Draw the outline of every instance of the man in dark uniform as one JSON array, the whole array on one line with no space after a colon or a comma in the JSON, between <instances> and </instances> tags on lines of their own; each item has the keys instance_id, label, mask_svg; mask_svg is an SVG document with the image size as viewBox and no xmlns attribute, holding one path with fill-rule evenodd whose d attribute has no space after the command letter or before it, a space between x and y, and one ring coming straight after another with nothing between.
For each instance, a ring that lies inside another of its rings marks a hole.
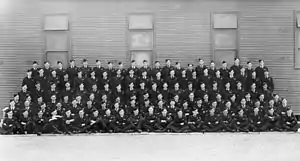
<instances>
[{"instance_id":1,"label":"man in dark uniform","mask_svg":"<svg viewBox=\"0 0 300 161\"><path fill-rule=\"evenodd\" d=\"M182 71L185 69L181 68L180 64L181 66L180 62L175 62L175 70L174 68L175 72L175 76L179 79L180 79L182 75Z\"/></svg>"},{"instance_id":2,"label":"man in dark uniform","mask_svg":"<svg viewBox=\"0 0 300 161\"><path fill-rule=\"evenodd\" d=\"M45 133L54 133L61 134L64 133L60 130L62 130L62 122L63 124L62 116L58 115L57 116L57 111L54 107L52 110L51 108L51 115L48 119L47 117L45 128Z\"/></svg>"},{"instance_id":3,"label":"man in dark uniform","mask_svg":"<svg viewBox=\"0 0 300 161\"><path fill-rule=\"evenodd\" d=\"M157 97L159 93L158 89L157 88L157 84L154 82L153 82L151 87L152 87L149 91L150 98L152 103L158 102L157 101Z\"/></svg>"},{"instance_id":4,"label":"man in dark uniform","mask_svg":"<svg viewBox=\"0 0 300 161\"><path fill-rule=\"evenodd\" d=\"M230 70L234 70L234 77L237 77L235 78L239 77L240 73L241 73L240 70L242 67L240 64L240 59L238 58L234 58L234 64L235 65L231 66Z\"/></svg>"},{"instance_id":5,"label":"man in dark uniform","mask_svg":"<svg viewBox=\"0 0 300 161\"><path fill-rule=\"evenodd\" d=\"M34 102L36 102L38 97L41 96L43 97L41 98L45 98L45 96L47 96L44 90L42 89L41 88L40 83L38 82L37 81L35 87L36 87L34 91L32 93L32 98Z\"/></svg>"},{"instance_id":6,"label":"man in dark uniform","mask_svg":"<svg viewBox=\"0 0 300 161\"><path fill-rule=\"evenodd\" d=\"M189 88L182 88L185 89L182 94L182 99L184 100L188 99L188 98L190 94L190 93L194 93L195 91L193 88L193 83L192 82L188 82L188 83L187 87Z\"/></svg>"},{"instance_id":7,"label":"man in dark uniform","mask_svg":"<svg viewBox=\"0 0 300 161\"><path fill-rule=\"evenodd\" d=\"M129 84L132 83L133 83L134 86L137 86L138 79L135 75L135 73L133 69L132 69L128 71L129 75L125 78L124 85L125 85L124 88L126 91L129 87Z\"/></svg>"},{"instance_id":8,"label":"man in dark uniform","mask_svg":"<svg viewBox=\"0 0 300 161\"><path fill-rule=\"evenodd\" d=\"M150 89L151 88L150 85L150 79L147 75L148 72L145 70L141 72L141 75L139 79L138 80L139 84L141 84L141 82L144 82L145 86L146 89Z\"/></svg>"},{"instance_id":9,"label":"man in dark uniform","mask_svg":"<svg viewBox=\"0 0 300 161\"><path fill-rule=\"evenodd\" d=\"M215 112L216 109L214 108L210 108L208 113L207 113L205 117L204 130L208 132L214 132L221 131L219 130L223 127L222 126L219 120L219 117Z\"/></svg>"},{"instance_id":10,"label":"man in dark uniform","mask_svg":"<svg viewBox=\"0 0 300 161\"><path fill-rule=\"evenodd\" d=\"M170 74L170 71L173 70L173 66L171 64L171 60L170 59L166 59L165 61L166 65L163 67L162 72L162 77L164 80L168 80L166 79L169 78ZM174 75L173 75L175 78L175 72L174 70Z\"/></svg>"},{"instance_id":11,"label":"man in dark uniform","mask_svg":"<svg viewBox=\"0 0 300 161\"><path fill-rule=\"evenodd\" d=\"M99 115L99 111L95 108L92 109L92 114L90 115L89 116L90 125L89 126L88 131L91 131L93 133L99 132L103 132L104 130L104 126L101 116Z\"/></svg>"},{"instance_id":12,"label":"man in dark uniform","mask_svg":"<svg viewBox=\"0 0 300 161\"><path fill-rule=\"evenodd\" d=\"M200 76L204 75L204 69L207 69L206 65L204 65L204 60L200 59L198 59L198 64L196 68L197 77L200 78Z\"/></svg>"},{"instance_id":13,"label":"man in dark uniform","mask_svg":"<svg viewBox=\"0 0 300 161\"><path fill-rule=\"evenodd\" d=\"M140 69L136 66L136 62L137 61L133 60L132 59L131 64L127 71L128 75L129 75L131 70L132 70L135 76L139 76L140 75L139 70Z\"/></svg>"},{"instance_id":14,"label":"man in dark uniform","mask_svg":"<svg viewBox=\"0 0 300 161\"><path fill-rule=\"evenodd\" d=\"M226 61L222 61L222 67L219 69L221 77L226 79L229 75L229 70L227 66L227 62Z\"/></svg>"},{"instance_id":15,"label":"man in dark uniform","mask_svg":"<svg viewBox=\"0 0 300 161\"><path fill-rule=\"evenodd\" d=\"M208 73L208 69L207 68L203 70L203 76L202 74L199 78L199 81L205 84L207 86L205 87L210 87L211 86L210 81L211 78L209 74Z\"/></svg>"},{"instance_id":16,"label":"man in dark uniform","mask_svg":"<svg viewBox=\"0 0 300 161\"><path fill-rule=\"evenodd\" d=\"M63 89L63 85L62 87L61 82L65 80L64 77L65 79L65 74L63 78L64 79L60 79L57 74L55 70L54 69L51 73L51 75L48 79L47 82L47 86L45 90L48 90L49 89L49 85L53 83L56 84L56 85L60 91L61 90Z\"/></svg>"},{"instance_id":17,"label":"man in dark uniform","mask_svg":"<svg viewBox=\"0 0 300 161\"><path fill-rule=\"evenodd\" d=\"M188 84L189 80L190 80L192 79L188 79L187 75L185 74L187 74L185 70L182 70L182 74L181 72L179 77L176 77L179 79L177 79L179 83L180 87L180 88L184 90L188 88Z\"/></svg>"},{"instance_id":18,"label":"man in dark uniform","mask_svg":"<svg viewBox=\"0 0 300 161\"><path fill-rule=\"evenodd\" d=\"M32 71L30 70L27 71L27 76L23 79L22 84L22 86L26 85L28 89L28 91L34 91L35 89L35 80L32 76Z\"/></svg>"},{"instance_id":19,"label":"man in dark uniform","mask_svg":"<svg viewBox=\"0 0 300 161\"><path fill-rule=\"evenodd\" d=\"M116 132L120 132L122 133L126 132L130 132L130 130L134 127L131 123L129 118L128 117L125 113L124 109L120 109L116 118Z\"/></svg>"},{"instance_id":20,"label":"man in dark uniform","mask_svg":"<svg viewBox=\"0 0 300 161\"><path fill-rule=\"evenodd\" d=\"M169 125L172 121L172 117L168 114L168 112L166 108L165 108L163 109L162 110L162 111L158 113L157 117L156 124L157 129L156 132L166 132L170 131L169 126Z\"/></svg>"},{"instance_id":21,"label":"man in dark uniform","mask_svg":"<svg viewBox=\"0 0 300 161\"><path fill-rule=\"evenodd\" d=\"M251 78L252 77L252 73L255 71L252 67L252 65L251 61L248 61L247 64L247 68L245 69L245 73L247 78Z\"/></svg>"},{"instance_id":22,"label":"man in dark uniform","mask_svg":"<svg viewBox=\"0 0 300 161\"><path fill-rule=\"evenodd\" d=\"M242 108L238 110L238 114L235 117L235 126L237 131L240 132L238 131L245 132L249 132L249 121L246 115L244 115L244 111Z\"/></svg>"},{"instance_id":23,"label":"man in dark uniform","mask_svg":"<svg viewBox=\"0 0 300 161\"><path fill-rule=\"evenodd\" d=\"M175 82L176 84L178 81L176 77L175 76L175 71L174 70L170 70L170 74L168 78L167 76L165 80L164 78L165 82L167 82L168 83L169 89L174 89Z\"/></svg>"},{"instance_id":24,"label":"man in dark uniform","mask_svg":"<svg viewBox=\"0 0 300 161\"><path fill-rule=\"evenodd\" d=\"M283 116L282 114L282 126L285 131L292 131L297 132L299 128L299 124L297 123L297 119L295 115L294 115L292 110L290 107Z\"/></svg>"},{"instance_id":25,"label":"man in dark uniform","mask_svg":"<svg viewBox=\"0 0 300 161\"><path fill-rule=\"evenodd\" d=\"M150 68L147 60L143 60L143 65L140 69L140 74L143 74L141 73L146 72L149 76L150 78L151 73L150 75L151 69L152 68ZM139 75L137 76L142 76L140 75Z\"/></svg>"},{"instance_id":26,"label":"man in dark uniform","mask_svg":"<svg viewBox=\"0 0 300 161\"><path fill-rule=\"evenodd\" d=\"M234 121L232 117L232 115L230 115L228 110L229 109L225 108L221 111L221 113L219 117L220 122L222 127L221 130L223 131L230 132L234 132L235 130Z\"/></svg>"},{"instance_id":27,"label":"man in dark uniform","mask_svg":"<svg viewBox=\"0 0 300 161\"><path fill-rule=\"evenodd\" d=\"M215 77L215 74L217 70L215 66L215 62L212 60L210 63L209 70L208 68L208 73L210 76L211 77Z\"/></svg>"},{"instance_id":28,"label":"man in dark uniform","mask_svg":"<svg viewBox=\"0 0 300 161\"><path fill-rule=\"evenodd\" d=\"M33 61L32 68L29 70L32 72L32 76L34 79L37 75L38 77L38 72L40 68L38 66L38 62L37 61Z\"/></svg>"},{"instance_id":29,"label":"man in dark uniform","mask_svg":"<svg viewBox=\"0 0 300 161\"><path fill-rule=\"evenodd\" d=\"M34 126L34 130L35 134L39 135L38 136L42 134L43 133L44 133L46 122L47 119L42 110L40 110L34 118L33 116Z\"/></svg>"},{"instance_id":30,"label":"man in dark uniform","mask_svg":"<svg viewBox=\"0 0 300 161\"><path fill-rule=\"evenodd\" d=\"M254 100L259 99L259 95L256 84L254 82L251 86L250 91L249 89L250 96L251 94L251 99Z\"/></svg>"},{"instance_id":31,"label":"man in dark uniform","mask_svg":"<svg viewBox=\"0 0 300 161\"><path fill-rule=\"evenodd\" d=\"M72 61L71 59L69 64L71 65L66 69L66 72L69 76L69 80L70 82L74 82L74 79L77 75L78 69L75 64L75 60L72 59Z\"/></svg>"},{"instance_id":32,"label":"man in dark uniform","mask_svg":"<svg viewBox=\"0 0 300 161\"><path fill-rule=\"evenodd\" d=\"M262 83L260 84L264 84L264 83L268 85L268 89L272 92L274 91L274 85L273 78L269 76L269 71L265 71L264 74L264 76L262 80L261 79Z\"/></svg>"},{"instance_id":33,"label":"man in dark uniform","mask_svg":"<svg viewBox=\"0 0 300 161\"><path fill-rule=\"evenodd\" d=\"M264 118L264 125L262 126L262 130L265 131L282 131L280 124L280 115L276 113L275 113L273 108L269 108Z\"/></svg>"},{"instance_id":34,"label":"man in dark uniform","mask_svg":"<svg viewBox=\"0 0 300 161\"><path fill-rule=\"evenodd\" d=\"M158 90L162 90L164 81L161 77L161 72L157 72L155 76L153 77L152 78L152 82L155 82L157 85Z\"/></svg>"},{"instance_id":35,"label":"man in dark uniform","mask_svg":"<svg viewBox=\"0 0 300 161\"><path fill-rule=\"evenodd\" d=\"M121 87L124 87L124 80L123 82L125 73L124 71L123 73L121 69L118 69L116 72L116 76L112 78L111 83L111 88L114 93L117 89L115 88L119 85L121 85Z\"/></svg>"},{"instance_id":36,"label":"man in dark uniform","mask_svg":"<svg viewBox=\"0 0 300 161\"><path fill-rule=\"evenodd\" d=\"M267 101L268 101L272 99L273 99L272 94L273 93L269 90L268 85L266 82L264 82L262 88L263 89L259 92L262 94L264 94L266 102Z\"/></svg>"},{"instance_id":37,"label":"man in dark uniform","mask_svg":"<svg viewBox=\"0 0 300 161\"><path fill-rule=\"evenodd\" d=\"M159 61L155 61L155 64L151 71L151 77L154 78L155 78L157 73L160 72L162 72L162 68L160 66L160 62Z\"/></svg>"},{"instance_id":38,"label":"man in dark uniform","mask_svg":"<svg viewBox=\"0 0 300 161\"><path fill-rule=\"evenodd\" d=\"M154 112L154 109L151 105L148 109L148 112L144 114L145 122L143 125L143 129L146 129L144 130L148 132L152 132L156 130L157 130L155 125L156 123L157 118Z\"/></svg>"},{"instance_id":39,"label":"man in dark uniform","mask_svg":"<svg viewBox=\"0 0 300 161\"><path fill-rule=\"evenodd\" d=\"M270 71L268 69L264 64L264 60L259 60L259 65L255 70L256 73L259 80L263 80L264 78L264 72L266 71Z\"/></svg>"},{"instance_id":40,"label":"man in dark uniform","mask_svg":"<svg viewBox=\"0 0 300 161\"><path fill-rule=\"evenodd\" d=\"M100 60L96 60L96 67L93 68L93 71L95 71L95 74L98 79L99 80L102 76L102 75L105 70L104 66L103 68Z\"/></svg>"},{"instance_id":41,"label":"man in dark uniform","mask_svg":"<svg viewBox=\"0 0 300 161\"><path fill-rule=\"evenodd\" d=\"M104 128L106 132L110 132L110 133L114 131L115 129L116 131L116 118L115 116L111 114L111 110L110 109L106 109L105 112L105 114L103 116L103 122Z\"/></svg>"},{"instance_id":42,"label":"man in dark uniform","mask_svg":"<svg viewBox=\"0 0 300 161\"><path fill-rule=\"evenodd\" d=\"M30 118L29 113L29 111L27 110L21 110L21 114L19 118L18 122L20 126L19 132L21 133L19 134L33 134L34 130L34 129L33 125L34 127L33 121L31 116ZM32 116L32 114L30 115Z\"/></svg>"},{"instance_id":43,"label":"man in dark uniform","mask_svg":"<svg viewBox=\"0 0 300 161\"><path fill-rule=\"evenodd\" d=\"M188 132L189 128L188 123L188 121L186 117L181 109L180 108L177 112L177 113L171 123L168 125L168 129L169 129L173 132L179 133L183 133Z\"/></svg>"},{"instance_id":44,"label":"man in dark uniform","mask_svg":"<svg viewBox=\"0 0 300 161\"><path fill-rule=\"evenodd\" d=\"M92 89L92 85L94 84L98 84L98 78L96 77L96 73L94 71L90 71L90 76L86 78L84 82L84 86L86 87L86 90L90 91Z\"/></svg>"},{"instance_id":45,"label":"man in dark uniform","mask_svg":"<svg viewBox=\"0 0 300 161\"><path fill-rule=\"evenodd\" d=\"M194 74L191 74L195 71L194 68L193 64L188 64L188 67L186 71L186 75L189 81L190 80L192 79L192 75Z\"/></svg>"},{"instance_id":46,"label":"man in dark uniform","mask_svg":"<svg viewBox=\"0 0 300 161\"><path fill-rule=\"evenodd\" d=\"M18 125L17 121L13 116L13 112L9 109L5 111L5 112L7 116L4 118L2 128L4 129L0 131L2 132L0 133L7 134L17 134L19 125Z\"/></svg>"},{"instance_id":47,"label":"man in dark uniform","mask_svg":"<svg viewBox=\"0 0 300 161\"><path fill-rule=\"evenodd\" d=\"M75 91L78 90L80 84L84 83L84 79L85 80L83 76L82 71L79 70L77 74L77 77L74 78L74 85L72 86Z\"/></svg>"},{"instance_id":48,"label":"man in dark uniform","mask_svg":"<svg viewBox=\"0 0 300 161\"><path fill-rule=\"evenodd\" d=\"M142 132L141 128L143 127L144 119L140 113L138 108L137 107L133 109L133 113L130 116L130 123L134 126L132 126L133 128L131 129L137 132Z\"/></svg>"},{"instance_id":49,"label":"man in dark uniform","mask_svg":"<svg viewBox=\"0 0 300 161\"><path fill-rule=\"evenodd\" d=\"M82 62L82 68L81 66L79 70L83 73L82 74L83 78L87 78L89 75L91 71L91 67L88 66L88 62L87 59L83 59Z\"/></svg>"},{"instance_id":50,"label":"man in dark uniform","mask_svg":"<svg viewBox=\"0 0 300 161\"><path fill-rule=\"evenodd\" d=\"M62 81L64 75L66 71L65 70L64 68L63 70L63 65L61 61L58 61L57 63L58 67L56 68L56 72L60 80Z\"/></svg>"},{"instance_id":51,"label":"man in dark uniform","mask_svg":"<svg viewBox=\"0 0 300 161\"><path fill-rule=\"evenodd\" d=\"M84 111L82 108L81 110L79 110L78 114L76 114L74 122L74 129L76 130L75 133L84 133L88 132L89 124L90 123L87 117L85 116Z\"/></svg>"},{"instance_id":52,"label":"man in dark uniform","mask_svg":"<svg viewBox=\"0 0 300 161\"><path fill-rule=\"evenodd\" d=\"M116 75L115 73L115 69L113 67L113 63L112 62L108 62L108 65L107 72L109 80L112 78Z\"/></svg>"},{"instance_id":53,"label":"man in dark uniform","mask_svg":"<svg viewBox=\"0 0 300 161\"><path fill-rule=\"evenodd\" d=\"M63 131L67 134L71 134L75 132L74 123L75 120L73 114L72 114L70 109L66 109L65 112L65 114L63 116Z\"/></svg>"},{"instance_id":54,"label":"man in dark uniform","mask_svg":"<svg viewBox=\"0 0 300 161\"><path fill-rule=\"evenodd\" d=\"M255 71L253 72L252 73L252 77L247 77L245 86L246 90L246 91L250 91L251 90L251 86L254 82L256 85L257 89L261 89L261 82L257 76Z\"/></svg>"},{"instance_id":55,"label":"man in dark uniform","mask_svg":"<svg viewBox=\"0 0 300 161\"><path fill-rule=\"evenodd\" d=\"M255 107L254 109L248 112L249 124L250 122L249 127L249 129L253 132L259 132L263 130L261 129L263 124L264 124L264 113L262 109L258 107Z\"/></svg>"},{"instance_id":56,"label":"man in dark uniform","mask_svg":"<svg viewBox=\"0 0 300 161\"><path fill-rule=\"evenodd\" d=\"M200 116L197 108L195 108L192 110L192 114L188 116L188 121L187 123L189 127L189 130L192 132L203 132L203 122L201 116L201 114Z\"/></svg>"},{"instance_id":57,"label":"man in dark uniform","mask_svg":"<svg viewBox=\"0 0 300 161\"><path fill-rule=\"evenodd\" d=\"M43 69L40 69L39 71L39 75L35 77L35 82L39 82L40 84L41 89L43 89L45 91L49 89L47 77L44 75L44 73Z\"/></svg>"}]
</instances>

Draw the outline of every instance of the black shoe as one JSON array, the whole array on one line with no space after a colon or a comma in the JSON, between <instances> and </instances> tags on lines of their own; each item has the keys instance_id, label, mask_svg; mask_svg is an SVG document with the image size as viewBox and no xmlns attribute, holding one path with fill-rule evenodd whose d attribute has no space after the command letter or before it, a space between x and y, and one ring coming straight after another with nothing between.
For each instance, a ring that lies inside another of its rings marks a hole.
<instances>
[{"instance_id":1,"label":"black shoe","mask_svg":"<svg viewBox=\"0 0 300 161\"><path fill-rule=\"evenodd\" d=\"M39 132L38 131L37 136L41 136L42 134L43 133Z\"/></svg>"}]
</instances>

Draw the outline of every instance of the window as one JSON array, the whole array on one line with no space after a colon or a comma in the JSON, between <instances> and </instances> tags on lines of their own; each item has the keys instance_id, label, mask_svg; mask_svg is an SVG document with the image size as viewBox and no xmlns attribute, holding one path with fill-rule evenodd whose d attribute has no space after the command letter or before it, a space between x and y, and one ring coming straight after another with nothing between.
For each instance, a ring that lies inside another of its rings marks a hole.
<instances>
[{"instance_id":1,"label":"window","mask_svg":"<svg viewBox=\"0 0 300 161\"><path fill-rule=\"evenodd\" d=\"M151 14L141 13L137 13L135 14L130 14L128 17L128 32L127 37L129 54L128 59L128 61L135 60L139 66L141 64L143 60L147 60L150 66L151 65L153 64L154 42L154 30L153 15Z\"/></svg>"},{"instance_id":2,"label":"window","mask_svg":"<svg viewBox=\"0 0 300 161\"><path fill-rule=\"evenodd\" d=\"M216 13L212 13L211 20L211 26L212 46L213 58L218 66L219 65L220 65L223 60L227 61L228 64L233 64L234 57L238 57L239 42L238 39L238 16L237 12L214 12Z\"/></svg>"}]
</instances>

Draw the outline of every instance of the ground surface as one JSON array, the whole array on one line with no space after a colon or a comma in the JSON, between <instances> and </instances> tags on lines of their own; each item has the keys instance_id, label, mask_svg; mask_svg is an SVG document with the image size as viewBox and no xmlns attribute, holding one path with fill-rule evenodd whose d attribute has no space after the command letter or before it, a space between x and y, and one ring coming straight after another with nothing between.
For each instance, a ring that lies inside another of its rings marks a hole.
<instances>
[{"instance_id":1,"label":"ground surface","mask_svg":"<svg viewBox=\"0 0 300 161\"><path fill-rule=\"evenodd\" d=\"M51 135L36 137L38 136L0 136L0 161L90 161L91 159L97 161L159 161L175 161L179 160L184 161L232 161L236 160L243 161L300 161L300 133L251 133L247 134L243 133L207 133L205 134L103 134L91 135L59 136Z\"/></svg>"}]
</instances>

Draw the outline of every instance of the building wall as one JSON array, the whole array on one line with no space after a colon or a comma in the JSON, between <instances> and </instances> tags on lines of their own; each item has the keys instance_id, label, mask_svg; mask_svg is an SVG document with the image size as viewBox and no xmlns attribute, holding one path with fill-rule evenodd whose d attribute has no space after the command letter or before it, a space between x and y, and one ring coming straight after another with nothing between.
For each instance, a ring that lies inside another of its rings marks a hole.
<instances>
[{"instance_id":1,"label":"building wall","mask_svg":"<svg viewBox=\"0 0 300 161\"><path fill-rule=\"evenodd\" d=\"M239 11L240 49L239 55L243 63L248 60L256 61L255 66L258 59L264 59L266 64L270 69L272 75L275 79L276 91L281 95L288 98L289 102L293 105L296 113L300 114L300 70L294 69L294 24L293 10L300 10L300 2L288 0L255 1L221 0L117 0L59 0L3 0L0 9L0 99L1 107L6 106L9 100L20 88L21 80L25 76L24 71L30 67L33 60L43 61L45 46L42 24L44 14L65 13L70 14L70 29L72 40L72 55L78 62L83 58L88 58L93 65L95 59L124 61L128 60L126 33L127 35L127 15L131 13L146 12L155 14L155 48L156 58L162 62L166 57L176 61L181 61L183 65L190 63L196 63L196 59L201 57L207 62L211 61L210 13L216 11Z\"/></svg>"}]
</instances>

